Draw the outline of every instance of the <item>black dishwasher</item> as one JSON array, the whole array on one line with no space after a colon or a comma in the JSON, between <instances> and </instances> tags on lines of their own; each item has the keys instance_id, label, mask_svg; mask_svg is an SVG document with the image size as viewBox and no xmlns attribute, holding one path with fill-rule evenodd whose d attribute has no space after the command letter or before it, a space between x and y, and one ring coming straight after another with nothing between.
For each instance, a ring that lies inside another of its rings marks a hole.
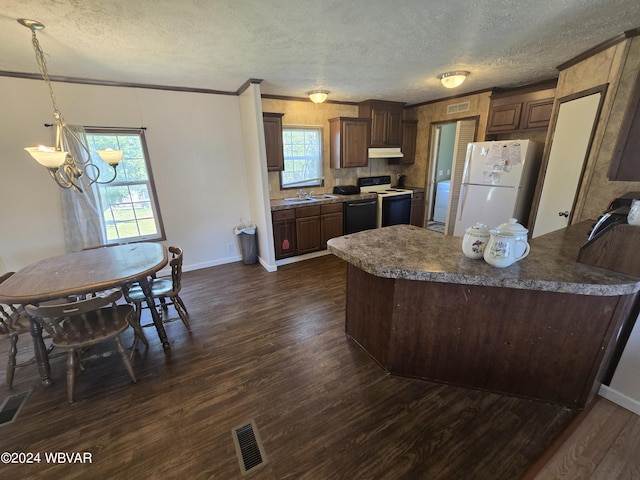
<instances>
[{"instance_id":1,"label":"black dishwasher","mask_svg":"<svg viewBox=\"0 0 640 480\"><path fill-rule=\"evenodd\" d=\"M344 203L344 235L370 229L376 228L377 216L377 198L372 199L348 201Z\"/></svg>"}]
</instances>

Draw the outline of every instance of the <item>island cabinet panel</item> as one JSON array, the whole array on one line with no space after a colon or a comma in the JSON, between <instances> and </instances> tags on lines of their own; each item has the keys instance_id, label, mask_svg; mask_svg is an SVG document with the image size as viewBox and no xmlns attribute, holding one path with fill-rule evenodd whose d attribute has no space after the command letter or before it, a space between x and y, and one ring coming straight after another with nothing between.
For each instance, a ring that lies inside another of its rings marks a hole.
<instances>
[{"instance_id":1,"label":"island cabinet panel","mask_svg":"<svg viewBox=\"0 0 640 480\"><path fill-rule=\"evenodd\" d=\"M390 332L392 327L393 301L393 279L379 277L368 274L348 263L347 270L347 289L348 301L346 307L346 321L345 326L346 334L366 351L387 371L389 371Z\"/></svg>"},{"instance_id":2,"label":"island cabinet panel","mask_svg":"<svg viewBox=\"0 0 640 480\"><path fill-rule=\"evenodd\" d=\"M371 275L349 263L347 289L347 333L368 352L389 373L519 396L574 407L583 407L596 393L607 356L612 353L615 334L628 311L634 296L618 297L591 296L530 290L384 278Z\"/></svg>"}]
</instances>

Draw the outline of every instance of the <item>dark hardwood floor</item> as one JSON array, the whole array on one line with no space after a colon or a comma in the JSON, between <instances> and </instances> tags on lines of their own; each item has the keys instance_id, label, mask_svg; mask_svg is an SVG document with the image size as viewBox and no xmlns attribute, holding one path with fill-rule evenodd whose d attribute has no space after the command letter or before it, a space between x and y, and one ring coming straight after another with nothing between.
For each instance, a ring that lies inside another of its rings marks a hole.
<instances>
[{"instance_id":1,"label":"dark hardwood floor","mask_svg":"<svg viewBox=\"0 0 640 480\"><path fill-rule=\"evenodd\" d=\"M54 386L46 389L39 384L35 365L17 369L14 392L34 389L14 422L0 426L0 452L91 452L92 464L53 464L44 462L28 465L0 465L0 478L113 479L128 478L242 479L231 433L232 428L254 419L269 462L250 476L257 479L465 479L480 480L519 479L577 414L573 410L543 403L410 379L390 377L344 334L345 296L345 264L330 255L281 267L276 273L267 273L258 265L232 264L184 273L182 296L189 310L193 332L190 336L179 320L166 325L172 348L165 354L152 327L145 330L152 346L146 352L143 346L133 360L138 383L132 384L117 355L97 360L76 377L75 404L66 404L65 357L51 359ZM32 350L29 336L20 338L20 358L28 357ZM0 353L6 359L7 342L3 342ZM6 386L1 385L0 399L7 395ZM132 336L128 333L123 340L129 345Z\"/></svg>"}]
</instances>

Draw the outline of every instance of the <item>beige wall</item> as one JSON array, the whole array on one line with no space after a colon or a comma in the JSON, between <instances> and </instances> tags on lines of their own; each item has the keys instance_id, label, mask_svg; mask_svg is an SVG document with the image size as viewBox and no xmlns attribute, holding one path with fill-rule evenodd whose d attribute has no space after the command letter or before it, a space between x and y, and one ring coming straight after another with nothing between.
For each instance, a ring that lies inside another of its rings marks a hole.
<instances>
[{"instance_id":1,"label":"beige wall","mask_svg":"<svg viewBox=\"0 0 640 480\"><path fill-rule=\"evenodd\" d=\"M395 178L402 170L400 166L388 165L387 159L370 159L368 167L360 168L330 169L330 144L329 119L337 117L358 117L358 107L354 105L331 103L316 104L305 100L286 100L262 98L262 112L284 113L283 126L292 125L324 126L323 141L323 157L324 187L313 188L315 193L331 193L335 184L344 185L355 184L358 177L392 174L392 183L395 183ZM292 195L292 190L280 190L280 181L279 172L269 172L269 178L270 198L284 198Z\"/></svg>"},{"instance_id":2,"label":"beige wall","mask_svg":"<svg viewBox=\"0 0 640 480\"><path fill-rule=\"evenodd\" d=\"M407 185L418 187L424 187L430 167L429 163L430 157L429 153L431 149L430 140L430 131L432 123L455 121L478 116L478 128L476 137L478 141L484 140L488 116L490 97L490 92L445 100L405 110L405 118L418 119L418 129L416 145L416 160L414 164L405 167L402 173L407 175ZM470 101L470 107L469 111L457 114L447 114L447 105L460 103Z\"/></svg>"},{"instance_id":3,"label":"beige wall","mask_svg":"<svg viewBox=\"0 0 640 480\"><path fill-rule=\"evenodd\" d=\"M640 182L612 182L607 179L607 172L613 156L613 151L622 120L631 92L632 86L640 68L640 36L622 42L579 63L560 72L556 93L557 99L608 83L608 87L589 156L586 164L584 177L578 196L573 222L596 218L614 197L629 191L640 191Z\"/></svg>"}]
</instances>

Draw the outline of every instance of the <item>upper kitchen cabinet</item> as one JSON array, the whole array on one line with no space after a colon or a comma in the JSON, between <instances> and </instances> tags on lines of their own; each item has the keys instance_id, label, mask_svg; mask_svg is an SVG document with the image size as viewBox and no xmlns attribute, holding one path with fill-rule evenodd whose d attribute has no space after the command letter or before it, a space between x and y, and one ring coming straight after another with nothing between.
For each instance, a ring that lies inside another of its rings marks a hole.
<instances>
[{"instance_id":1,"label":"upper kitchen cabinet","mask_svg":"<svg viewBox=\"0 0 640 480\"><path fill-rule=\"evenodd\" d=\"M330 126L330 158L331 168L343 168L364 167L368 166L369 120L364 118L338 117L329 120Z\"/></svg>"},{"instance_id":2,"label":"upper kitchen cabinet","mask_svg":"<svg viewBox=\"0 0 640 480\"><path fill-rule=\"evenodd\" d=\"M555 86L551 87L547 86L541 88L529 87L512 91L492 94L487 129L487 134L497 134L526 131L547 128L551 117L555 95Z\"/></svg>"},{"instance_id":3,"label":"upper kitchen cabinet","mask_svg":"<svg viewBox=\"0 0 640 480\"><path fill-rule=\"evenodd\" d=\"M369 119L371 129L369 146L374 147L401 147L402 137L402 119L404 103L373 100L369 100L359 104L359 117Z\"/></svg>"},{"instance_id":4,"label":"upper kitchen cabinet","mask_svg":"<svg viewBox=\"0 0 640 480\"><path fill-rule=\"evenodd\" d=\"M401 150L403 154L403 158L388 158L388 164L405 165L414 164L415 160L417 133L417 128L418 120L404 120L402 123L402 146Z\"/></svg>"},{"instance_id":5,"label":"upper kitchen cabinet","mask_svg":"<svg viewBox=\"0 0 640 480\"><path fill-rule=\"evenodd\" d=\"M285 114L277 113L271 113L263 112L263 119L268 171L284 171L284 165L283 142L282 135L282 118Z\"/></svg>"}]
</instances>

